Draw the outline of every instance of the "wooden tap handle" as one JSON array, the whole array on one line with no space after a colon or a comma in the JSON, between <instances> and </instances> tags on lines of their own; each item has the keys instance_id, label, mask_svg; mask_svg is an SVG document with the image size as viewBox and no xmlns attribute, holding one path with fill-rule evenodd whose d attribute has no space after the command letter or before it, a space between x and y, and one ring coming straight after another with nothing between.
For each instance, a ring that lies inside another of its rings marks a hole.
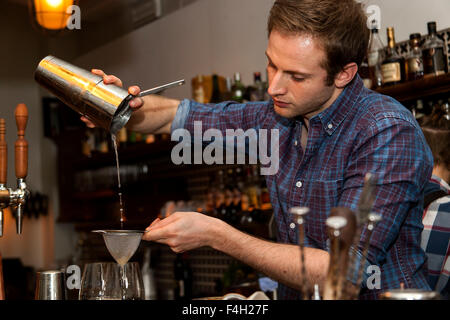
<instances>
[{"instance_id":1,"label":"wooden tap handle","mask_svg":"<svg viewBox=\"0 0 450 320\"><path fill-rule=\"evenodd\" d=\"M15 114L17 127L18 131L18 138L15 144L15 171L17 179L23 179L27 176L28 164L28 142L24 139L28 116L28 112L27 108L25 104L18 104L15 110Z\"/></svg>"},{"instance_id":2,"label":"wooden tap handle","mask_svg":"<svg viewBox=\"0 0 450 320\"><path fill-rule=\"evenodd\" d=\"M2 257L0 253L0 300L5 300L5 291L3 275L2 261Z\"/></svg>"},{"instance_id":3,"label":"wooden tap handle","mask_svg":"<svg viewBox=\"0 0 450 320\"><path fill-rule=\"evenodd\" d=\"M2 184L6 185L7 179L7 144L5 139L6 129L5 119L1 118L0 121L0 184Z\"/></svg>"}]
</instances>

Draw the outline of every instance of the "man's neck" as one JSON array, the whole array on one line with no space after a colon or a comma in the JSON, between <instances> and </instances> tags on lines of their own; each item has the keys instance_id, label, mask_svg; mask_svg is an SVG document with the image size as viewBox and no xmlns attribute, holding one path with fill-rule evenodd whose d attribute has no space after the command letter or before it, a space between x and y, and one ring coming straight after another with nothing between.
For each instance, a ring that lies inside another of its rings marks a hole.
<instances>
[{"instance_id":1,"label":"man's neck","mask_svg":"<svg viewBox=\"0 0 450 320\"><path fill-rule=\"evenodd\" d=\"M433 167L432 175L434 175L442 179L448 184L449 184L450 180L450 170L449 170L445 167L442 165L437 165Z\"/></svg>"},{"instance_id":2,"label":"man's neck","mask_svg":"<svg viewBox=\"0 0 450 320\"><path fill-rule=\"evenodd\" d=\"M309 128L309 120L313 117L322 112L331 106L337 99L344 90L344 88L339 88L335 87L333 93L330 97L323 105L320 109L311 113L301 116L301 120L308 131Z\"/></svg>"}]
</instances>

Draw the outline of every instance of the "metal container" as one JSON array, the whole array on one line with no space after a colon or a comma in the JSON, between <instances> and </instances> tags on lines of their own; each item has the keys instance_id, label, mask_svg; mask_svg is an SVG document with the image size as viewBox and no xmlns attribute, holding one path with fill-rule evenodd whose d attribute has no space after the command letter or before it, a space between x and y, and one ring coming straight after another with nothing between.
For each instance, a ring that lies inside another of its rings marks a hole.
<instances>
[{"instance_id":1,"label":"metal container","mask_svg":"<svg viewBox=\"0 0 450 320\"><path fill-rule=\"evenodd\" d=\"M441 298L438 292L432 291L427 291L416 289L394 289L396 290L391 290L384 293L380 294L380 299L387 300L440 300Z\"/></svg>"},{"instance_id":2,"label":"metal container","mask_svg":"<svg viewBox=\"0 0 450 320\"><path fill-rule=\"evenodd\" d=\"M48 56L41 60L36 70L34 75L37 82L74 110L92 121L96 126L104 128L112 134L116 134L128 121L132 112L128 102L134 97L121 87L113 85L105 85L102 78L88 71L57 58L53 56Z\"/></svg>"},{"instance_id":3,"label":"metal container","mask_svg":"<svg viewBox=\"0 0 450 320\"><path fill-rule=\"evenodd\" d=\"M62 271L44 271L42 272L37 272L36 283L35 296L35 300L65 300L65 296L64 275Z\"/></svg>"}]
</instances>

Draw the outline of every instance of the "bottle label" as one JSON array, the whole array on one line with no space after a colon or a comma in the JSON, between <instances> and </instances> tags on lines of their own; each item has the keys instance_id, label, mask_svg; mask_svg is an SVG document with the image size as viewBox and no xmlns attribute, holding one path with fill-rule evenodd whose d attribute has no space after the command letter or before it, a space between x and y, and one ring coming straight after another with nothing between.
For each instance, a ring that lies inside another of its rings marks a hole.
<instances>
[{"instance_id":1,"label":"bottle label","mask_svg":"<svg viewBox=\"0 0 450 320\"><path fill-rule=\"evenodd\" d=\"M401 81L401 67L400 63L396 62L392 63L388 63L383 65L382 66L383 83L397 82Z\"/></svg>"},{"instance_id":2,"label":"bottle label","mask_svg":"<svg viewBox=\"0 0 450 320\"><path fill-rule=\"evenodd\" d=\"M376 66L379 61L380 53L379 51L373 51L368 53L368 63L369 67L373 67Z\"/></svg>"},{"instance_id":3,"label":"bottle label","mask_svg":"<svg viewBox=\"0 0 450 320\"><path fill-rule=\"evenodd\" d=\"M407 63L408 73L418 73L423 72L423 63L421 59L416 57L412 57L412 58L407 59Z\"/></svg>"},{"instance_id":4,"label":"bottle label","mask_svg":"<svg viewBox=\"0 0 450 320\"><path fill-rule=\"evenodd\" d=\"M423 50L423 54L424 70L425 74L436 74L436 75L440 74L445 73L446 61L446 57L444 53L444 47L438 47L436 48L431 48Z\"/></svg>"}]
</instances>

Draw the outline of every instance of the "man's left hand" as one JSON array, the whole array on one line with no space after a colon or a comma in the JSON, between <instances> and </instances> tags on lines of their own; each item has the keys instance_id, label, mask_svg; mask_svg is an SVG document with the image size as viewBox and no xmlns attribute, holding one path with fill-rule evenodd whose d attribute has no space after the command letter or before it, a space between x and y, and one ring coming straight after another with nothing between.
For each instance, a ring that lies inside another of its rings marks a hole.
<instances>
[{"instance_id":1,"label":"man's left hand","mask_svg":"<svg viewBox=\"0 0 450 320\"><path fill-rule=\"evenodd\" d=\"M156 220L147 228L148 232L144 234L142 239L148 241L153 241L164 244L167 244L174 252L179 253L205 246L212 246L212 244L215 239L215 227L223 221L197 212L176 212L164 219L160 220Z\"/></svg>"}]
</instances>

